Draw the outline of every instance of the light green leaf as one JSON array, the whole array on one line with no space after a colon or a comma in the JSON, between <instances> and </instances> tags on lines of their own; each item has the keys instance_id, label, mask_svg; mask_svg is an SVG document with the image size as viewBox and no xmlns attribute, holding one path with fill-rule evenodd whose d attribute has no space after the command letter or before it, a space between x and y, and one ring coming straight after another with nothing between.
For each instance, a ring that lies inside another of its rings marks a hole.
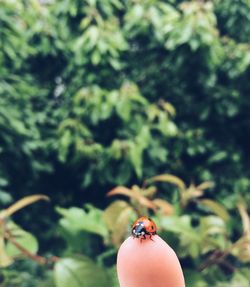
<instances>
[{"instance_id":1,"label":"light green leaf","mask_svg":"<svg viewBox=\"0 0 250 287\"><path fill-rule=\"evenodd\" d=\"M69 148L72 142L72 135L70 131L71 130L65 130L63 134L60 139L59 146L59 158L63 163L66 159L68 154Z\"/></svg>"},{"instance_id":2,"label":"light green leaf","mask_svg":"<svg viewBox=\"0 0 250 287\"><path fill-rule=\"evenodd\" d=\"M223 161L224 160L227 158L227 153L224 151L220 151L216 153L209 158L208 162L211 164Z\"/></svg>"},{"instance_id":3,"label":"light green leaf","mask_svg":"<svg viewBox=\"0 0 250 287\"><path fill-rule=\"evenodd\" d=\"M160 174L162 175L155 176L147 180L149 182L153 181L160 182L165 182L170 183L175 185L182 190L186 189L186 185L185 184L179 177L169 174Z\"/></svg>"},{"instance_id":4,"label":"light green leaf","mask_svg":"<svg viewBox=\"0 0 250 287\"><path fill-rule=\"evenodd\" d=\"M0 190L0 203L4 205L7 204L11 203L12 201L12 197L9 193L2 190Z\"/></svg>"},{"instance_id":5,"label":"light green leaf","mask_svg":"<svg viewBox=\"0 0 250 287\"><path fill-rule=\"evenodd\" d=\"M57 207L56 211L64 217L60 221L60 225L68 232L75 234L80 231L84 231L100 235L105 239L108 235L108 230L102 217L102 210L95 208L90 205L86 205L87 212L83 209L75 207L68 208L68 209Z\"/></svg>"},{"instance_id":6,"label":"light green leaf","mask_svg":"<svg viewBox=\"0 0 250 287\"><path fill-rule=\"evenodd\" d=\"M99 286L106 287L110 287L110 279L107 272L105 270L98 266L91 260L87 257L83 256L71 258L65 258L58 261L55 266L54 274L54 278L56 287L95 287Z\"/></svg>"},{"instance_id":7,"label":"light green leaf","mask_svg":"<svg viewBox=\"0 0 250 287\"><path fill-rule=\"evenodd\" d=\"M197 237L197 230L191 226L191 217L187 215L180 216L182 217L172 216L162 217L160 221L161 225L161 227L168 231L175 233L180 234L185 237L187 237L193 240L194 241L199 241L200 239L198 235Z\"/></svg>"},{"instance_id":8,"label":"light green leaf","mask_svg":"<svg viewBox=\"0 0 250 287\"><path fill-rule=\"evenodd\" d=\"M6 248L5 243L3 237L0 237L0 267L6 267L12 264L13 262L12 258L6 253Z\"/></svg>"},{"instance_id":9,"label":"light green leaf","mask_svg":"<svg viewBox=\"0 0 250 287\"><path fill-rule=\"evenodd\" d=\"M9 222L7 226L10 231L11 231L11 235L17 244L29 251L30 253L35 254L37 253L38 249L38 242L37 240L31 233L27 232L21 228L13 222ZM9 256L18 256L22 255L22 252L9 240L6 245L6 251Z\"/></svg>"},{"instance_id":10,"label":"light green leaf","mask_svg":"<svg viewBox=\"0 0 250 287\"><path fill-rule=\"evenodd\" d=\"M142 176L142 150L141 146L133 142L130 142L130 147L129 152L130 160L135 170L136 174L139 178Z\"/></svg>"},{"instance_id":11,"label":"light green leaf","mask_svg":"<svg viewBox=\"0 0 250 287\"><path fill-rule=\"evenodd\" d=\"M112 234L112 240L114 245L119 246L124 239L125 235L128 231L126 227L129 226L129 219L130 219L133 212L132 208L127 202L119 200L117 200L111 204L104 210L103 215L104 220L108 226Z\"/></svg>"},{"instance_id":12,"label":"light green leaf","mask_svg":"<svg viewBox=\"0 0 250 287\"><path fill-rule=\"evenodd\" d=\"M198 201L205 206L209 208L213 213L217 215L225 221L227 222L230 218L230 216L226 209L220 204L212 200L208 199L203 199Z\"/></svg>"},{"instance_id":13,"label":"light green leaf","mask_svg":"<svg viewBox=\"0 0 250 287\"><path fill-rule=\"evenodd\" d=\"M225 223L220 217L214 216L210 216L203 217L200 219L201 237L202 235L205 239L208 235L219 234L225 234L226 232L226 228Z\"/></svg>"}]
</instances>

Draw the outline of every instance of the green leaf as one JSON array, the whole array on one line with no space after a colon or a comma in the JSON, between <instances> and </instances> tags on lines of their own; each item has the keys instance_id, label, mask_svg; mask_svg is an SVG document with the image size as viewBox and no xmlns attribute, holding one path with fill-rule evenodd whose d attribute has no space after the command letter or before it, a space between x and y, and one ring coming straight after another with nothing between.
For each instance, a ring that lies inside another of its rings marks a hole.
<instances>
[{"instance_id":1,"label":"green leaf","mask_svg":"<svg viewBox=\"0 0 250 287\"><path fill-rule=\"evenodd\" d=\"M165 182L170 183L175 185L182 190L186 189L186 185L185 185L184 181L182 181L179 177L169 174L160 174L162 175L155 176L147 180L149 182L153 181L160 182Z\"/></svg>"},{"instance_id":2,"label":"green leaf","mask_svg":"<svg viewBox=\"0 0 250 287\"><path fill-rule=\"evenodd\" d=\"M221 234L225 235L226 231L226 227L225 223L220 217L214 216L210 215L212 216L201 217L200 219L200 223L201 235L202 236L205 238L209 235L217 234Z\"/></svg>"},{"instance_id":3,"label":"green leaf","mask_svg":"<svg viewBox=\"0 0 250 287\"><path fill-rule=\"evenodd\" d=\"M141 146L140 145L133 142L130 142L130 146L129 153L130 160L135 170L136 174L139 178L142 176L142 153L143 151Z\"/></svg>"},{"instance_id":4,"label":"green leaf","mask_svg":"<svg viewBox=\"0 0 250 287\"><path fill-rule=\"evenodd\" d=\"M184 272L186 287L207 287L208 285L200 272L188 269L187 268Z\"/></svg>"},{"instance_id":5,"label":"green leaf","mask_svg":"<svg viewBox=\"0 0 250 287\"><path fill-rule=\"evenodd\" d=\"M232 280L229 282L224 283L220 282L215 286L218 287L249 287L250 285L249 269L245 268L242 268L242 269L234 273Z\"/></svg>"},{"instance_id":6,"label":"green leaf","mask_svg":"<svg viewBox=\"0 0 250 287\"><path fill-rule=\"evenodd\" d=\"M106 287L110 287L110 279L107 272L102 268L98 266L91 260L87 257L83 256L71 258L65 258L61 259L56 263L54 271L54 278L56 287L95 287L99 286Z\"/></svg>"},{"instance_id":7,"label":"green leaf","mask_svg":"<svg viewBox=\"0 0 250 287\"><path fill-rule=\"evenodd\" d=\"M114 267L108 269L109 275L111 276L112 284L110 284L110 286L115 287L120 287L119 280L118 282L117 270L116 266L112 266Z\"/></svg>"},{"instance_id":8,"label":"green leaf","mask_svg":"<svg viewBox=\"0 0 250 287\"><path fill-rule=\"evenodd\" d=\"M37 253L38 249L38 242L37 240L31 233L27 232L13 222L8 222L7 228L11 231L11 235L17 244L29 251L30 253L35 254ZM23 255L22 251L21 251L9 240L6 245L6 251L9 256L18 256Z\"/></svg>"},{"instance_id":9,"label":"green leaf","mask_svg":"<svg viewBox=\"0 0 250 287\"><path fill-rule=\"evenodd\" d=\"M0 203L4 205L6 204L10 204L12 201L13 200L11 195L8 193L4 191L0 190Z\"/></svg>"},{"instance_id":10,"label":"green leaf","mask_svg":"<svg viewBox=\"0 0 250 287\"><path fill-rule=\"evenodd\" d=\"M109 233L102 216L102 211L90 205L85 205L87 212L83 209L72 207L68 209L57 207L56 211L63 216L59 223L65 230L73 234L75 234L80 231L84 231L102 236L103 238L107 238Z\"/></svg>"},{"instance_id":11,"label":"green leaf","mask_svg":"<svg viewBox=\"0 0 250 287\"><path fill-rule=\"evenodd\" d=\"M65 130L63 134L60 139L59 146L59 159L63 162L65 162L66 161L69 150L69 148L72 142L72 135L70 131L71 130Z\"/></svg>"},{"instance_id":12,"label":"green leaf","mask_svg":"<svg viewBox=\"0 0 250 287\"><path fill-rule=\"evenodd\" d=\"M8 185L8 181L4 178L1 178L0 176L0 187L6 187ZM0 149L0 151L1 151L1 150Z\"/></svg>"},{"instance_id":13,"label":"green leaf","mask_svg":"<svg viewBox=\"0 0 250 287\"><path fill-rule=\"evenodd\" d=\"M228 155L227 154L225 151L222 151L218 152L213 155L209 158L208 162L211 164L215 163L220 162L226 159Z\"/></svg>"},{"instance_id":14,"label":"green leaf","mask_svg":"<svg viewBox=\"0 0 250 287\"><path fill-rule=\"evenodd\" d=\"M165 229L166 231L170 231L181 235L189 238L193 240L198 242L200 239L197 235L197 230L191 226L191 217L187 215L184 215L180 217L174 216L163 217L160 222L161 222L161 227Z\"/></svg>"},{"instance_id":15,"label":"green leaf","mask_svg":"<svg viewBox=\"0 0 250 287\"><path fill-rule=\"evenodd\" d=\"M230 215L224 207L220 204L212 200L208 199L203 199L198 201L205 206L209 208L213 213L217 215L221 218L226 222L230 219Z\"/></svg>"},{"instance_id":16,"label":"green leaf","mask_svg":"<svg viewBox=\"0 0 250 287\"><path fill-rule=\"evenodd\" d=\"M0 236L0 267L6 267L12 264L13 263L13 259L7 254L6 249L5 243L3 237Z\"/></svg>"},{"instance_id":17,"label":"green leaf","mask_svg":"<svg viewBox=\"0 0 250 287\"><path fill-rule=\"evenodd\" d=\"M126 202L125 201L117 200L111 204L104 210L103 215L104 220L112 233L112 241L114 245L119 246L127 233L127 228L125 227L129 225L129 220L132 216L134 212L133 211L132 207Z\"/></svg>"}]
</instances>

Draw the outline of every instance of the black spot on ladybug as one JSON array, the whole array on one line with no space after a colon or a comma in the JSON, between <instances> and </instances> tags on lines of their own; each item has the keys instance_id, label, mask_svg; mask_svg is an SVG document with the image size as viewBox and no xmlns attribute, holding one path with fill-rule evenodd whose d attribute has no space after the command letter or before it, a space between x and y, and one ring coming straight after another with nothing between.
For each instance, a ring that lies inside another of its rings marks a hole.
<instances>
[{"instance_id":1,"label":"black spot on ladybug","mask_svg":"<svg viewBox=\"0 0 250 287\"><path fill-rule=\"evenodd\" d=\"M151 229L154 229L153 225L152 227L151 225Z\"/></svg>"}]
</instances>

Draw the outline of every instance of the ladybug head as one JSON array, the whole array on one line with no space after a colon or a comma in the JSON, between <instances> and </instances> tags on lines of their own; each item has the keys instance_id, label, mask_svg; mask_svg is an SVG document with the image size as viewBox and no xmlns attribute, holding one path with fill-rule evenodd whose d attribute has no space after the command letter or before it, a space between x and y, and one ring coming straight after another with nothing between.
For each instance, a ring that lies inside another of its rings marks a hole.
<instances>
[{"instance_id":1,"label":"ladybug head","mask_svg":"<svg viewBox=\"0 0 250 287\"><path fill-rule=\"evenodd\" d=\"M142 221L138 221L140 222L137 222L135 226L133 227L132 231L132 235L137 238L142 237L140 236L145 236L145 234L147 234L145 227Z\"/></svg>"}]
</instances>

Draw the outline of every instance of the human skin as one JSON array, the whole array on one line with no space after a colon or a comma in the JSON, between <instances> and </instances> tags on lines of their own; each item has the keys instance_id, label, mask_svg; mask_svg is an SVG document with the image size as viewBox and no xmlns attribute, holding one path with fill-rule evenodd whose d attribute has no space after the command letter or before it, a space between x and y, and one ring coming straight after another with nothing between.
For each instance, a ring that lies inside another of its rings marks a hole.
<instances>
[{"instance_id":1,"label":"human skin","mask_svg":"<svg viewBox=\"0 0 250 287\"><path fill-rule=\"evenodd\" d=\"M172 248L163 240L158 235L154 235L151 240L148 236L146 240L130 237L123 242L118 252L117 261L117 270L120 287L185 287L184 276L178 259Z\"/></svg>"}]
</instances>

